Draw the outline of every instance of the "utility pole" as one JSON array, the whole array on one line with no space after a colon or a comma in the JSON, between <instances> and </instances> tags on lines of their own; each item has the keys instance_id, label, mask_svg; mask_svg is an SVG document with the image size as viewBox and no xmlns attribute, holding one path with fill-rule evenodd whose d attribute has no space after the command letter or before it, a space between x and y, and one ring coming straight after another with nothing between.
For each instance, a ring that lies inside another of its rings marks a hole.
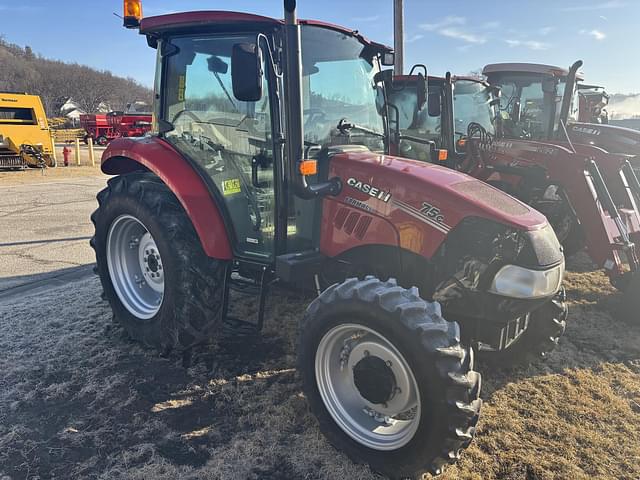
<instances>
[{"instance_id":1,"label":"utility pole","mask_svg":"<svg viewBox=\"0 0 640 480\"><path fill-rule=\"evenodd\" d=\"M394 73L397 75L402 75L404 71L404 0L394 0L394 42L395 58Z\"/></svg>"}]
</instances>

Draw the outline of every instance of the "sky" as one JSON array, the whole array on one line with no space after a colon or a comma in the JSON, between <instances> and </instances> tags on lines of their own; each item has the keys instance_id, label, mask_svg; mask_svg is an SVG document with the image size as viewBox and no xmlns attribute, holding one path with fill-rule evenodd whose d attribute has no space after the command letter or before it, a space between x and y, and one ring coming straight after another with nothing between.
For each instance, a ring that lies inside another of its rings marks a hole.
<instances>
[{"instance_id":1,"label":"sky","mask_svg":"<svg viewBox=\"0 0 640 480\"><path fill-rule=\"evenodd\" d=\"M640 93L640 0L539 0L535 1L405 0L405 66L424 62L432 74L443 74L447 71L462 74L480 70L485 64L497 62L538 62L567 67L578 59L583 60L586 82L604 85L609 93ZM155 59L154 52L137 32L121 28L121 20L112 13L122 14L122 0L61 0L0 0L0 14L5 19L0 27L0 35L8 41L22 46L29 45L36 52L48 58L85 64L133 78L146 85L152 85ZM381 43L393 45L393 0L298 0L300 17L317 19L348 26ZM282 0L147 0L143 0L144 15L149 16L176 11L201 10L229 10L242 11L281 18Z\"/></svg>"}]
</instances>

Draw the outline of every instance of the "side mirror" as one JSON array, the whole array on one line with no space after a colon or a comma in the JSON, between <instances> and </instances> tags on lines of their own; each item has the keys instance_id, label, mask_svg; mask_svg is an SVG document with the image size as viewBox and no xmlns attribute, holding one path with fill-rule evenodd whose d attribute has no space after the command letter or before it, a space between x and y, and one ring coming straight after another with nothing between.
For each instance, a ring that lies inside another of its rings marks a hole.
<instances>
[{"instance_id":1,"label":"side mirror","mask_svg":"<svg viewBox=\"0 0 640 480\"><path fill-rule=\"evenodd\" d=\"M391 85L393 78L393 70L389 69L385 70L382 70L375 74L374 78L374 82L376 85L381 83L386 86Z\"/></svg>"},{"instance_id":2,"label":"side mirror","mask_svg":"<svg viewBox=\"0 0 640 480\"><path fill-rule=\"evenodd\" d=\"M217 56L213 55L207 59L208 67L209 71L213 73L226 74L228 71L228 64L221 59Z\"/></svg>"},{"instance_id":3,"label":"side mirror","mask_svg":"<svg viewBox=\"0 0 640 480\"><path fill-rule=\"evenodd\" d=\"M381 55L381 64L384 66L394 66L395 64L395 56L394 52L386 52Z\"/></svg>"},{"instance_id":4,"label":"side mirror","mask_svg":"<svg viewBox=\"0 0 640 480\"><path fill-rule=\"evenodd\" d=\"M442 110L442 100L439 92L433 92L428 95L428 115L431 117L437 117L441 116Z\"/></svg>"},{"instance_id":5,"label":"side mirror","mask_svg":"<svg viewBox=\"0 0 640 480\"><path fill-rule=\"evenodd\" d=\"M233 45L231 64L232 85L234 95L237 100L245 102L254 102L258 101L262 98L263 90L263 80L264 72L262 68L263 61L261 50L256 43L242 43Z\"/></svg>"},{"instance_id":6,"label":"side mirror","mask_svg":"<svg viewBox=\"0 0 640 480\"><path fill-rule=\"evenodd\" d=\"M418 78L416 85L417 91L417 108L420 112L427 102L428 94L428 82L427 77L419 73Z\"/></svg>"}]
</instances>

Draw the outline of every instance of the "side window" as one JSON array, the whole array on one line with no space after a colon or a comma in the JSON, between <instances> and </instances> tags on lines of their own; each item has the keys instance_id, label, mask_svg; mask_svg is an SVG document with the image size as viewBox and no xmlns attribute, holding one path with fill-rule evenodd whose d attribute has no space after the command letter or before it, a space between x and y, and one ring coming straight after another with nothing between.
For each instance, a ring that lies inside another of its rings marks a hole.
<instances>
[{"instance_id":1,"label":"side window","mask_svg":"<svg viewBox=\"0 0 640 480\"><path fill-rule=\"evenodd\" d=\"M165 137L181 152L199 164L213 180L224 202L233 224L239 249L245 253L271 257L273 251L274 229L274 204L273 147L268 88L265 84L263 98L257 102L243 102L234 98L231 75L231 55L234 44L255 42L255 37L227 36L223 37L181 38L171 41L179 53L168 57L165 75L166 88L163 118L175 127Z\"/></svg>"}]
</instances>

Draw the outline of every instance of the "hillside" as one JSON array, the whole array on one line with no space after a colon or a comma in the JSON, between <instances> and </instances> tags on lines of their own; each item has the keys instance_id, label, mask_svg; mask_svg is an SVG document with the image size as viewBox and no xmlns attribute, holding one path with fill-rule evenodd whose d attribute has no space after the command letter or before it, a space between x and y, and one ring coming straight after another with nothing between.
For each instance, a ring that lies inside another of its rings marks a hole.
<instances>
[{"instance_id":1,"label":"hillside","mask_svg":"<svg viewBox=\"0 0 640 480\"><path fill-rule=\"evenodd\" d=\"M123 110L127 103L140 100L151 104L152 91L132 79L118 77L107 71L99 71L79 64L50 60L34 53L29 46L24 48L7 42L0 37L0 91L17 91L40 95L49 116L58 116L60 107L70 98L85 112L95 112L101 104L106 104L114 110Z\"/></svg>"}]
</instances>

